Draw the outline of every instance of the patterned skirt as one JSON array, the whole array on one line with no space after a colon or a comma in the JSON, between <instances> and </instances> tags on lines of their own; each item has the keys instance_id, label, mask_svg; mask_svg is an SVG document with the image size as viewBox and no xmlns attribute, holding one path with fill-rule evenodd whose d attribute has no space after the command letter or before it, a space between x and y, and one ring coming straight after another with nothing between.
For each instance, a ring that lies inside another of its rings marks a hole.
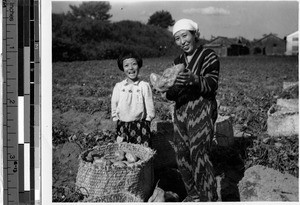
<instances>
[{"instance_id":1,"label":"patterned skirt","mask_svg":"<svg viewBox=\"0 0 300 205\"><path fill-rule=\"evenodd\" d=\"M117 135L122 137L124 142L128 142L136 144L140 144L145 146L147 147L151 147L150 142L151 133L150 128L150 121L142 120L139 121L125 122L118 120L117 123Z\"/></svg>"},{"instance_id":2,"label":"patterned skirt","mask_svg":"<svg viewBox=\"0 0 300 205\"><path fill-rule=\"evenodd\" d=\"M198 100L190 101L186 104L175 110L174 115L174 140L173 145L175 150L178 167L183 179L188 195L184 201L217 201L218 197L217 192L217 185L212 164L209 157L214 131L214 126L217 116L217 105L215 100L213 101L200 97Z\"/></svg>"}]
</instances>

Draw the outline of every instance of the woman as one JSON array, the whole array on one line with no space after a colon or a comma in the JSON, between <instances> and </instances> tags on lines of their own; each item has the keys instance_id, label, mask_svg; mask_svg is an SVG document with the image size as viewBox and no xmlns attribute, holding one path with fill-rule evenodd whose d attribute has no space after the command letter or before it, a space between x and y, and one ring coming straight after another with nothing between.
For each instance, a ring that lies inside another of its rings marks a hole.
<instances>
[{"instance_id":1,"label":"woman","mask_svg":"<svg viewBox=\"0 0 300 205\"><path fill-rule=\"evenodd\" d=\"M217 184L214 176L214 172L212 164L209 159L211 142L213 138L214 130L214 126L217 116L217 112L216 91L218 87L219 65L219 61L217 56L212 50L203 48L202 46L196 46L200 35L197 23L188 19L181 19L174 24L173 31L173 35L175 39L175 43L182 49L183 53L173 61L175 65L183 63L186 67L184 72L179 73L176 79L175 86L166 92L166 99L175 101L174 116L174 147L179 170L182 176L188 195L184 201L217 201Z\"/></svg>"}]
</instances>

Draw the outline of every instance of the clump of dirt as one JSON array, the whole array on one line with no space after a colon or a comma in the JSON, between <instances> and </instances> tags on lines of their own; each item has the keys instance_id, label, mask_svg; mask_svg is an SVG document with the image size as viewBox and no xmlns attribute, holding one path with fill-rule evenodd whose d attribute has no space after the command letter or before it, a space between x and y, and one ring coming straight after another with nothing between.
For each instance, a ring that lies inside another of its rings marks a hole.
<instances>
[{"instance_id":1,"label":"clump of dirt","mask_svg":"<svg viewBox=\"0 0 300 205\"><path fill-rule=\"evenodd\" d=\"M255 165L245 171L245 177L240 181L238 186L240 191L241 197L241 201L299 201L298 182L298 178L295 177L287 173L283 174L276 170L260 165Z\"/></svg>"},{"instance_id":2,"label":"clump of dirt","mask_svg":"<svg viewBox=\"0 0 300 205\"><path fill-rule=\"evenodd\" d=\"M279 96L279 98L286 99L298 99L299 97L299 86L297 85L293 85L295 86L291 86L283 90Z\"/></svg>"}]
</instances>

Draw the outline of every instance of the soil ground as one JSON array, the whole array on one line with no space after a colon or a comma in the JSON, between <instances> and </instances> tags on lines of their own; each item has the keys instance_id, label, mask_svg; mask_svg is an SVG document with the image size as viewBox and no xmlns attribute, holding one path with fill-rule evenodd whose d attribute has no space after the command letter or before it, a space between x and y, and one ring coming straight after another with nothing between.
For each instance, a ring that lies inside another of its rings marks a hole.
<instances>
[{"instance_id":1,"label":"soil ground","mask_svg":"<svg viewBox=\"0 0 300 205\"><path fill-rule=\"evenodd\" d=\"M52 177L53 181L53 201L62 202L69 202L81 200L74 188L78 166L78 155L86 148L81 141L70 141L69 137L82 135L87 136L91 133L101 130L114 130L114 125L110 118L110 99L113 86L124 78L121 72L117 69L115 61L108 60L104 61L72 62L60 62L53 64L53 163ZM276 100L282 89L283 81L298 81L298 59L287 57L247 56L221 58L220 80L217 98L222 106L227 108L223 114L232 116L234 126L238 126L251 136L257 138L266 131L267 111ZM237 182L244 174L244 165L239 152L234 151L234 149L219 149L213 160L219 185L218 189L221 201L239 201ZM151 72L160 73L172 63L172 58L157 58L155 59L146 59L140 73L141 79L148 81ZM170 119L169 104L158 95L154 94L154 98L157 117L162 120Z\"/></svg>"}]
</instances>

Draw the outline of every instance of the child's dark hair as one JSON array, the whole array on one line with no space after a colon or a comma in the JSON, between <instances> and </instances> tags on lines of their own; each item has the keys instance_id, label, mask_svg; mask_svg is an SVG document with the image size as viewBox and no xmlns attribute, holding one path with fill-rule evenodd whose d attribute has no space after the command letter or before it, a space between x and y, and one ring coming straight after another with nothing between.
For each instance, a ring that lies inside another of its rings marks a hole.
<instances>
[{"instance_id":1,"label":"child's dark hair","mask_svg":"<svg viewBox=\"0 0 300 205\"><path fill-rule=\"evenodd\" d=\"M142 67L143 63L142 59L136 52L127 50L125 52L124 50L118 58L117 61L118 66L121 71L124 71L123 66L123 61L126 59L132 58L136 59L137 62L140 69Z\"/></svg>"}]
</instances>

